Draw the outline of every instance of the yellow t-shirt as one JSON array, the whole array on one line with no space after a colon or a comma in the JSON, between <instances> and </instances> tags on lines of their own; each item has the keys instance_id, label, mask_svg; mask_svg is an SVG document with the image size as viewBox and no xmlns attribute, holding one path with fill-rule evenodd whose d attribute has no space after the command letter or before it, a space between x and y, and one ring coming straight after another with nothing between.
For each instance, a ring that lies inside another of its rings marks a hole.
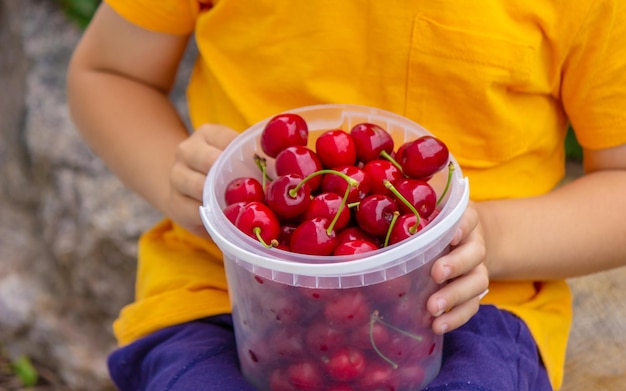
<instances>
[{"instance_id":1,"label":"yellow t-shirt","mask_svg":"<svg viewBox=\"0 0 626 391\"><path fill-rule=\"evenodd\" d=\"M324 103L344 103L378 107L405 116L417 122L445 141L469 178L472 200L481 200L532 196L546 193L556 186L564 174L564 137L569 120L574 126L580 143L588 148L604 148L626 143L626 2L619 0L523 0L476 2L457 0L425 3L406 0L367 2L359 0L331 1L217 0L212 7L201 7L197 0L105 0L121 15L145 29L174 34L195 34L199 55L187 92L192 124L222 123L240 131L264 118L296 107ZM213 243L196 238L166 220L140 238L136 301L124 308L114 326L120 344L125 344L162 327L230 310L221 255ZM570 293L565 281L492 283L485 301L514 312L527 323L536 340L555 389L560 387L572 313Z\"/></svg>"}]
</instances>

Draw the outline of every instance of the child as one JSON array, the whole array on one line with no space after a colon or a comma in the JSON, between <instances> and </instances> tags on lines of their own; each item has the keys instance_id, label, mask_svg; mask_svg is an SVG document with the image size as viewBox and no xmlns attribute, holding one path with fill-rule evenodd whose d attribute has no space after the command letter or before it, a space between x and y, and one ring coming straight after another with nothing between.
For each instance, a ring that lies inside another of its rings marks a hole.
<instances>
[{"instance_id":1,"label":"child","mask_svg":"<svg viewBox=\"0 0 626 391\"><path fill-rule=\"evenodd\" d=\"M443 366L427 390L555 390L560 388L572 311L570 293L564 279L620 266L626 258L626 229L622 221L626 198L615 195L626 193L626 5L619 0L446 2L299 1L191 0L105 0L78 46L69 69L68 83L71 112L86 141L124 182L168 217L140 238L136 301L124 308L114 326L120 347L109 359L112 378L120 390L252 390L238 370L222 256L204 230L198 215L204 177L220 152L241 131L260 120L292 108L322 103L346 103L377 107L400 114L420 123L446 142L470 181L472 203L465 214L451 253L436 262L431 273L435 282L449 282L428 300L428 309L435 318L432 329L445 335ZM195 131L190 135L168 98L178 63L193 33L200 52L188 88L188 106ZM564 174L564 135L571 122L584 149L585 177L557 188ZM489 294L478 304L490 276Z\"/></svg>"}]
</instances>

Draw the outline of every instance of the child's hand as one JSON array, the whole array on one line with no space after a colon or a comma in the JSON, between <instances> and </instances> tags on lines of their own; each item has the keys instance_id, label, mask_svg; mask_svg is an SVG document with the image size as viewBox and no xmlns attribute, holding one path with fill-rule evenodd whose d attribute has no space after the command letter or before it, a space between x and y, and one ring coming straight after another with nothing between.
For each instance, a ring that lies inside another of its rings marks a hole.
<instances>
[{"instance_id":1,"label":"child's hand","mask_svg":"<svg viewBox=\"0 0 626 391\"><path fill-rule=\"evenodd\" d=\"M427 303L428 310L435 318L432 325L433 329L436 333L442 334L459 327L465 323L477 312L480 300L488 288L489 280L487 269L483 262L485 255L485 246L483 234L476 209L470 204L461 220L460 226L451 243L453 247L451 252L437 260L430 271L433 278L437 283L449 282L430 297Z\"/></svg>"},{"instance_id":2,"label":"child's hand","mask_svg":"<svg viewBox=\"0 0 626 391\"><path fill-rule=\"evenodd\" d=\"M177 149L175 162L170 172L170 191L167 208L168 216L178 224L195 234L202 237L209 237L200 219L199 208L202 203L202 196L205 179L209 169L224 149L239 133L225 126L208 124L201 126L179 145Z\"/></svg>"}]
</instances>

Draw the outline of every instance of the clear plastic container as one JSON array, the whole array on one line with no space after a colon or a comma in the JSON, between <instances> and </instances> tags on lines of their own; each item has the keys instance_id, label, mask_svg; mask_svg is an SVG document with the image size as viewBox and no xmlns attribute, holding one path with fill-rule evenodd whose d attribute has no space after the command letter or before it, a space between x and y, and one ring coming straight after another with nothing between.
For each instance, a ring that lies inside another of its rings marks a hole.
<instances>
[{"instance_id":1,"label":"clear plastic container","mask_svg":"<svg viewBox=\"0 0 626 391\"><path fill-rule=\"evenodd\" d=\"M247 379L260 390L299 389L313 390L343 389L364 390L379 389L414 390L423 388L435 377L441 367L442 337L434 334L430 328L432 320L425 307L427 298L439 288L429 275L432 263L446 252L469 199L469 186L454 158L449 156L455 166L449 190L441 205L438 216L415 236L386 248L357 256L310 256L265 247L236 228L224 215L224 189L232 178L245 176L262 177L252 157L255 153L263 156L258 139L269 118L245 131L230 144L216 162L206 178L201 216L207 231L223 253L233 310L235 333L242 372ZM358 122L371 122L380 125L393 135L397 146L404 141L432 133L406 118L382 110L352 105L317 105L288 111L301 115L308 123L311 143L324 130L338 128L348 131ZM443 170L429 181L439 195L447 181L447 170ZM270 157L269 175L274 175Z\"/></svg>"}]
</instances>

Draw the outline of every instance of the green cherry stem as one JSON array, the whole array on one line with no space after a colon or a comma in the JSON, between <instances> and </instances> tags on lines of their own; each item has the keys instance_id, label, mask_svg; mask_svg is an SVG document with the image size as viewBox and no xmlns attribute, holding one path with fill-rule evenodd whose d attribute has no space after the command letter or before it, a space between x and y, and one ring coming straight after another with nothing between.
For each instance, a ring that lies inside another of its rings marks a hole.
<instances>
[{"instance_id":1,"label":"green cherry stem","mask_svg":"<svg viewBox=\"0 0 626 391\"><path fill-rule=\"evenodd\" d=\"M385 361L391 365L394 369L398 369L398 364L390 359L382 353L376 345L373 336L373 328L375 323L381 319L378 314L378 310L376 310L370 315L369 330L369 336L372 347L377 354Z\"/></svg>"},{"instance_id":2,"label":"green cherry stem","mask_svg":"<svg viewBox=\"0 0 626 391\"><path fill-rule=\"evenodd\" d=\"M374 318L374 320L395 331L412 339L416 341L420 341L424 338L422 336L411 333L401 329L385 321L379 316L378 311L374 311L372 315Z\"/></svg>"},{"instance_id":3,"label":"green cherry stem","mask_svg":"<svg viewBox=\"0 0 626 391\"><path fill-rule=\"evenodd\" d=\"M262 238L261 233L261 228L259 227L254 227L253 230L254 233L259 242L266 248L270 248L278 246L279 242L275 239L272 239L269 244Z\"/></svg>"},{"instance_id":4,"label":"green cherry stem","mask_svg":"<svg viewBox=\"0 0 626 391\"><path fill-rule=\"evenodd\" d=\"M373 328L375 323L378 322L394 331L406 336L417 341L421 341L422 337L418 335L413 334L401 329L394 326L383 320L380 316L378 310L374 310L370 316L369 329L369 336L372 347L377 354L385 361L391 365L394 369L398 369L398 364L383 354L376 345L373 336Z\"/></svg>"},{"instance_id":5,"label":"green cherry stem","mask_svg":"<svg viewBox=\"0 0 626 391\"><path fill-rule=\"evenodd\" d=\"M342 202L328 228L327 229L327 233L330 235L339 218L340 214L347 203L347 201L351 188L358 187L360 183L358 181L343 173L335 170L329 169L323 169L312 173L307 176L294 188L289 190L289 194L291 197L295 197L300 188L308 181L316 176L320 175L329 174L337 175L344 179L348 183L348 187L347 187L343 197Z\"/></svg>"},{"instance_id":6,"label":"green cherry stem","mask_svg":"<svg viewBox=\"0 0 626 391\"><path fill-rule=\"evenodd\" d=\"M340 216L340 215L347 203L347 200L350 192L351 186L347 186L345 191L342 200L341 204L332 220L327 229L327 234L330 235Z\"/></svg>"},{"instance_id":7,"label":"green cherry stem","mask_svg":"<svg viewBox=\"0 0 626 391\"><path fill-rule=\"evenodd\" d=\"M414 225L409 228L410 233L414 235L417 231L421 221L421 217L418 212L415 208L393 185L389 180L385 179L383 181L384 186L388 189L403 203L410 209L412 213L414 213L416 217L416 221Z\"/></svg>"},{"instance_id":8,"label":"green cherry stem","mask_svg":"<svg viewBox=\"0 0 626 391\"><path fill-rule=\"evenodd\" d=\"M384 242L383 247L387 247L388 246L392 230L395 225L400 214L397 210L393 214L392 219L390 223L389 229L387 231Z\"/></svg>"},{"instance_id":9,"label":"green cherry stem","mask_svg":"<svg viewBox=\"0 0 626 391\"><path fill-rule=\"evenodd\" d=\"M381 153L378 155L387 160L391 163L397 168L398 168L400 172L403 172L403 168L402 167L390 154L383 150L383 151L379 152Z\"/></svg>"},{"instance_id":10,"label":"green cherry stem","mask_svg":"<svg viewBox=\"0 0 626 391\"><path fill-rule=\"evenodd\" d=\"M449 190L452 178L455 168L454 164L450 161L448 164L448 173L446 185L442 193L436 202L436 205L439 206L439 205L444 198L448 191Z\"/></svg>"},{"instance_id":11,"label":"green cherry stem","mask_svg":"<svg viewBox=\"0 0 626 391\"><path fill-rule=\"evenodd\" d=\"M335 170L329 169L323 169L314 172L305 177L300 183L289 191L289 196L295 197L300 188L307 182L311 179L319 175L328 174L332 174L337 175L344 179L349 185L348 190L352 187L358 187L360 183L358 181L343 173Z\"/></svg>"},{"instance_id":12,"label":"green cherry stem","mask_svg":"<svg viewBox=\"0 0 626 391\"><path fill-rule=\"evenodd\" d=\"M255 163L262 173L262 186L265 190L268 179L271 183L272 179L267 173L267 163L266 159L257 154L254 154L254 159Z\"/></svg>"}]
</instances>

